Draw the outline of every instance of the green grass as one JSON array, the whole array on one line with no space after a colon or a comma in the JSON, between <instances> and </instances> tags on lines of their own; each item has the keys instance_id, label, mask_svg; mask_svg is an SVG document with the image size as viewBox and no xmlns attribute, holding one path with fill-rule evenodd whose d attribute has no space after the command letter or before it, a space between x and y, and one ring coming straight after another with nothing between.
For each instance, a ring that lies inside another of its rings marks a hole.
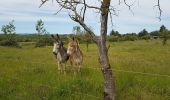
<instances>
[{"instance_id":1,"label":"green grass","mask_svg":"<svg viewBox=\"0 0 170 100\"><path fill-rule=\"evenodd\" d=\"M56 60L52 53L52 47L34 48L33 43L21 43L23 48L0 47L0 100L59 100L102 100L103 84L103 77L101 71L91 68L99 68L97 47L93 44L90 44L89 48L89 52L86 52L86 44L80 44L84 54L84 61L83 65L82 72L75 76L68 68L66 76L58 73ZM162 46L161 41L144 41L126 42L110 43L109 55L110 61L116 81L116 99L119 100L170 100L170 77L162 76L158 76L146 75L134 73L119 71L120 70L139 72L155 74L168 75L170 76L170 41L167 46Z\"/></svg>"}]
</instances>

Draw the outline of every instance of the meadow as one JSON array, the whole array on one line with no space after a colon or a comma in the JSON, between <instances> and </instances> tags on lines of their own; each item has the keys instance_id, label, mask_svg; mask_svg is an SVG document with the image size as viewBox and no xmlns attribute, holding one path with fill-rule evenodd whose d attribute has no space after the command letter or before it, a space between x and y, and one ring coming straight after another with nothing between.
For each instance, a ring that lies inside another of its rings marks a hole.
<instances>
[{"instance_id":1,"label":"meadow","mask_svg":"<svg viewBox=\"0 0 170 100\"><path fill-rule=\"evenodd\" d=\"M52 46L36 48L32 45L35 43L23 42L19 44L23 46L20 48L0 47L0 100L102 100L103 88L103 78L98 61L98 53L97 48L95 44L90 44L88 53L86 50L86 44L79 44L84 54L84 60L82 68L81 73L75 76L70 69L69 62L67 64L68 66L66 75L60 74L57 70L57 65L56 60L52 52ZM163 46L160 40L141 40L137 41L113 42L109 42L110 46L109 53L110 63L112 67L115 79L116 85L116 100L170 100L170 41L168 41L167 45Z\"/></svg>"}]
</instances>

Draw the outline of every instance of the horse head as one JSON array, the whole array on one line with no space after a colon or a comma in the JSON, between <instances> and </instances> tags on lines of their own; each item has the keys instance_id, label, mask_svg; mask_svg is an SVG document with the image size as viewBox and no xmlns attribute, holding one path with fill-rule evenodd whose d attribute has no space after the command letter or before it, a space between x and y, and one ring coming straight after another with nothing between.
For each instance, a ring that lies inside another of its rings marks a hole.
<instances>
[{"instance_id":1,"label":"horse head","mask_svg":"<svg viewBox=\"0 0 170 100\"><path fill-rule=\"evenodd\" d=\"M62 47L63 47L63 43L60 38L58 34L54 35L56 36L52 35L51 36L54 40L53 53L53 54L57 55L57 54Z\"/></svg>"},{"instance_id":2,"label":"horse head","mask_svg":"<svg viewBox=\"0 0 170 100\"><path fill-rule=\"evenodd\" d=\"M68 55L72 55L73 53L78 51L79 45L78 40L74 37L70 38L69 39L69 40L67 52Z\"/></svg>"}]
</instances>

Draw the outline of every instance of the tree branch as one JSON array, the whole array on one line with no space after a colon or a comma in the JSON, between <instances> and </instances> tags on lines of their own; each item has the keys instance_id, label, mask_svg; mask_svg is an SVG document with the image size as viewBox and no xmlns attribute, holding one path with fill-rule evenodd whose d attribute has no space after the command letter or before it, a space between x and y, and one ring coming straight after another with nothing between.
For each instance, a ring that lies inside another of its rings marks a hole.
<instances>
[{"instance_id":1,"label":"tree branch","mask_svg":"<svg viewBox=\"0 0 170 100\"><path fill-rule=\"evenodd\" d=\"M49 0L41 0L42 3L40 4L39 8Z\"/></svg>"},{"instance_id":2,"label":"tree branch","mask_svg":"<svg viewBox=\"0 0 170 100\"><path fill-rule=\"evenodd\" d=\"M158 20L161 21L162 11L161 7L160 6L160 0L157 0L157 5L154 6L155 8L157 6L159 11L159 16L156 18L160 19Z\"/></svg>"},{"instance_id":3,"label":"tree branch","mask_svg":"<svg viewBox=\"0 0 170 100\"><path fill-rule=\"evenodd\" d=\"M83 22L84 20L86 11L86 7L87 7L85 4L87 3L85 2L87 1L83 0L84 2L84 8L83 17Z\"/></svg>"},{"instance_id":4,"label":"tree branch","mask_svg":"<svg viewBox=\"0 0 170 100\"><path fill-rule=\"evenodd\" d=\"M98 38L96 36L92 30L91 32L91 30L84 22L83 18L75 11L74 12L75 15L73 15L69 14L70 18L74 21L80 24L87 32L91 37L94 42L97 43L98 42Z\"/></svg>"},{"instance_id":5,"label":"tree branch","mask_svg":"<svg viewBox=\"0 0 170 100\"><path fill-rule=\"evenodd\" d=\"M134 13L131 8L131 6L135 5L134 4L133 2L130 6L130 4L127 4L126 0L124 0L124 3L128 8L133 15L134 15ZM137 0L133 1L135 2Z\"/></svg>"}]
</instances>

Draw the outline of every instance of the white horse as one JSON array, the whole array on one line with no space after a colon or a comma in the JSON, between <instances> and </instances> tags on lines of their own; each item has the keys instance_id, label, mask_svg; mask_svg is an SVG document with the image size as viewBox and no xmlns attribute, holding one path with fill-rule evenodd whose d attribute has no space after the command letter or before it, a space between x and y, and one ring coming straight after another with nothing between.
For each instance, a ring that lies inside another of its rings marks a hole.
<instances>
[{"instance_id":1,"label":"white horse","mask_svg":"<svg viewBox=\"0 0 170 100\"><path fill-rule=\"evenodd\" d=\"M52 35L51 35L54 40L55 40L53 48L53 53L55 56L58 62L58 71L59 69L60 73L63 73L63 71L65 75L66 65L67 60L68 62L69 57L67 53L67 49L62 45L64 45L60 38L58 34L56 36Z\"/></svg>"}]
</instances>

